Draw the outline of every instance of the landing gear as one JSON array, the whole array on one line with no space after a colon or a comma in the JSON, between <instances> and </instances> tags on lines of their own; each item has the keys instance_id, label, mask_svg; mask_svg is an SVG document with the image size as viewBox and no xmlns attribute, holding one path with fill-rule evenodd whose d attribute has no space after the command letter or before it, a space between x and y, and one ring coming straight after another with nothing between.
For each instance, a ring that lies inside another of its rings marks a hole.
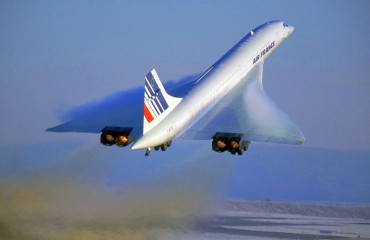
<instances>
[{"instance_id":1,"label":"landing gear","mask_svg":"<svg viewBox=\"0 0 370 240\"><path fill-rule=\"evenodd\" d=\"M145 155L145 156L149 156L151 152L151 148L147 148Z\"/></svg>"},{"instance_id":2,"label":"landing gear","mask_svg":"<svg viewBox=\"0 0 370 240\"><path fill-rule=\"evenodd\" d=\"M160 147L162 151L166 151L167 147L167 145L166 144L162 144Z\"/></svg>"},{"instance_id":3,"label":"landing gear","mask_svg":"<svg viewBox=\"0 0 370 240\"><path fill-rule=\"evenodd\" d=\"M165 151L166 151L168 147L170 147L172 143L172 141L168 141L170 142L167 142L158 146L155 146L154 149L156 151L160 151L158 150ZM149 147L146 152L145 156L149 156L151 150ZM149 150L149 154L148 152Z\"/></svg>"}]
</instances>

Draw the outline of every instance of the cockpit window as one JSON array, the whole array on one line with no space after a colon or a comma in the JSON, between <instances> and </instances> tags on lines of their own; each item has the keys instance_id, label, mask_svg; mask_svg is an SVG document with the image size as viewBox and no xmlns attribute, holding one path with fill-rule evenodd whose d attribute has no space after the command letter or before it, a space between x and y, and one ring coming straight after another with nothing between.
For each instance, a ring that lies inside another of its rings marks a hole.
<instances>
[{"instance_id":1,"label":"cockpit window","mask_svg":"<svg viewBox=\"0 0 370 240\"><path fill-rule=\"evenodd\" d=\"M283 24L284 27L288 27L288 25L284 23Z\"/></svg>"}]
</instances>

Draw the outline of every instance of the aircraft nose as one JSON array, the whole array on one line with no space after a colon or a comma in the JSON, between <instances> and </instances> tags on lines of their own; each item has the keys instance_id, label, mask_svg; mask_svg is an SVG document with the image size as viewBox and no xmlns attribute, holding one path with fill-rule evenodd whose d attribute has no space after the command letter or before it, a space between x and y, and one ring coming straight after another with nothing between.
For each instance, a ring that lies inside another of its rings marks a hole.
<instances>
[{"instance_id":1,"label":"aircraft nose","mask_svg":"<svg viewBox=\"0 0 370 240\"><path fill-rule=\"evenodd\" d=\"M294 31L294 27L292 26L287 26L288 31L287 36L290 36Z\"/></svg>"}]
</instances>

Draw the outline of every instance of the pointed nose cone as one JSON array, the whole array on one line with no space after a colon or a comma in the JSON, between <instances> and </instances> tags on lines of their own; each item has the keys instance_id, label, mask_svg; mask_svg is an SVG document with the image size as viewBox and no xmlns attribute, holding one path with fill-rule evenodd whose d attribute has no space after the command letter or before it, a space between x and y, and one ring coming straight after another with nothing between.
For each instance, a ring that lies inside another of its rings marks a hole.
<instances>
[{"instance_id":1,"label":"pointed nose cone","mask_svg":"<svg viewBox=\"0 0 370 240\"><path fill-rule=\"evenodd\" d=\"M294 27L292 26L288 26L288 36L290 36L294 31Z\"/></svg>"}]
</instances>

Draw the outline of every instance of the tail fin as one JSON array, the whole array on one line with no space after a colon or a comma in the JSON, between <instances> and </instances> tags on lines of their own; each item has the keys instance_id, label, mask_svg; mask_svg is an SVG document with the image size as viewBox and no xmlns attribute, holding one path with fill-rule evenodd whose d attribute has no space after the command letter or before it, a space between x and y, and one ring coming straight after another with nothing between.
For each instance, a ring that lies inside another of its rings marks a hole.
<instances>
[{"instance_id":1,"label":"tail fin","mask_svg":"<svg viewBox=\"0 0 370 240\"><path fill-rule=\"evenodd\" d=\"M143 135L150 130L165 118L177 105L181 100L181 98L176 98L168 95L161 82L154 68L153 70L146 75L145 80L144 105Z\"/></svg>"}]
</instances>

